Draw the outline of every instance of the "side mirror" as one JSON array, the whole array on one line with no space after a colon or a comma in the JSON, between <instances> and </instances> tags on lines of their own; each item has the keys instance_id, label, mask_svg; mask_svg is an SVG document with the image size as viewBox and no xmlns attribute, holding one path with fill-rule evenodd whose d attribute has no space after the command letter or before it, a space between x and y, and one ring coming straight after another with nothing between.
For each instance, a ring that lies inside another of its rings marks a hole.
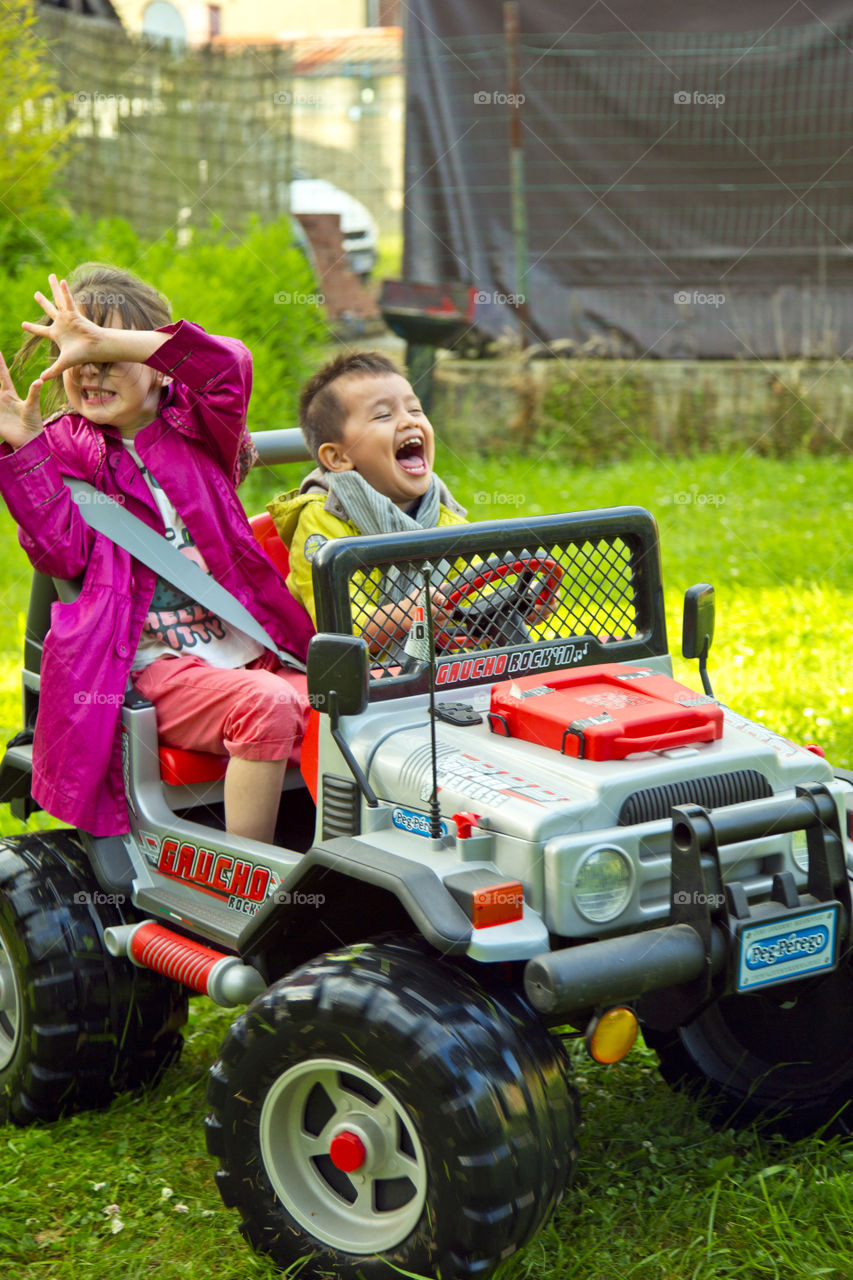
<instances>
[{"instance_id":1,"label":"side mirror","mask_svg":"<svg viewBox=\"0 0 853 1280\"><path fill-rule=\"evenodd\" d=\"M317 634L311 638L307 659L307 685L311 706L329 714L335 708L338 716L358 715L366 708L368 700L369 655L367 643L362 637L332 634Z\"/></svg>"},{"instance_id":2,"label":"side mirror","mask_svg":"<svg viewBox=\"0 0 853 1280\"><path fill-rule=\"evenodd\" d=\"M715 618L715 594L713 586L709 584L697 584L689 588L685 594L683 618L682 655L687 659L706 657L713 641Z\"/></svg>"},{"instance_id":3,"label":"side mirror","mask_svg":"<svg viewBox=\"0 0 853 1280\"><path fill-rule=\"evenodd\" d=\"M369 652L367 644L363 637L333 634L317 634L310 640L307 661L307 684L310 704L317 709L328 714L331 735L369 806L377 807L378 800L340 729L340 717L360 714L368 704Z\"/></svg>"},{"instance_id":4,"label":"side mirror","mask_svg":"<svg viewBox=\"0 0 853 1280\"><path fill-rule=\"evenodd\" d=\"M715 619L715 594L713 586L705 583L692 586L685 593L683 616L682 653L686 659L699 659L699 667L704 689L709 696L713 696L706 668L707 657L713 640Z\"/></svg>"}]
</instances>

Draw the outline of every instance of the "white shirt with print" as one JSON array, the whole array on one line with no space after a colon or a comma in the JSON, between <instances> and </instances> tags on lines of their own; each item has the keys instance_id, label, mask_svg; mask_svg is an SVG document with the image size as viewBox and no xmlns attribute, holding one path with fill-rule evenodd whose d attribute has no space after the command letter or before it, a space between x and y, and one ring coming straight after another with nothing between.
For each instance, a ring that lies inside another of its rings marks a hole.
<instances>
[{"instance_id":1,"label":"white shirt with print","mask_svg":"<svg viewBox=\"0 0 853 1280\"><path fill-rule=\"evenodd\" d=\"M236 627L225 621L163 578L158 576L151 605L131 669L137 672L161 657L196 655L218 668L238 668L259 657L264 651L260 644ZM124 446L140 470L156 502L164 523L166 540L208 574L208 568L183 521L161 487L143 462L132 442L124 440Z\"/></svg>"}]
</instances>

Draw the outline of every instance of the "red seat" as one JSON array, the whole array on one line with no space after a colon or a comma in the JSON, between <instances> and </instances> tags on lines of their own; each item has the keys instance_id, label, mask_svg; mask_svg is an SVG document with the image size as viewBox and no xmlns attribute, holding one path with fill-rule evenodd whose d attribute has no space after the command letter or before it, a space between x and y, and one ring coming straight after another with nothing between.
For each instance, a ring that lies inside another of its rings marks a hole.
<instances>
[{"instance_id":1,"label":"red seat","mask_svg":"<svg viewBox=\"0 0 853 1280\"><path fill-rule=\"evenodd\" d=\"M272 518L268 513L264 512L249 518L254 536L266 554L283 578L287 577L289 570L289 555L288 550L278 533Z\"/></svg>"},{"instance_id":2,"label":"red seat","mask_svg":"<svg viewBox=\"0 0 853 1280\"><path fill-rule=\"evenodd\" d=\"M163 746L159 747L161 780L168 785L195 785L220 779L224 776L229 756ZM289 570L288 550L278 534L271 516L265 512L249 518L255 539L282 576L286 578Z\"/></svg>"},{"instance_id":3,"label":"red seat","mask_svg":"<svg viewBox=\"0 0 853 1280\"><path fill-rule=\"evenodd\" d=\"M224 777L229 756L164 746L159 746L159 755L161 780L170 785L192 785L218 780Z\"/></svg>"}]
</instances>

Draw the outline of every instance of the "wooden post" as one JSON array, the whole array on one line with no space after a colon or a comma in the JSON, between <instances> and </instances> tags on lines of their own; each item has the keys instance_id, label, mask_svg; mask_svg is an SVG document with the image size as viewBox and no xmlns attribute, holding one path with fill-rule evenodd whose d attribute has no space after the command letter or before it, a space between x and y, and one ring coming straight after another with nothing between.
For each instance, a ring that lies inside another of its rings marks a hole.
<instances>
[{"instance_id":1,"label":"wooden post","mask_svg":"<svg viewBox=\"0 0 853 1280\"><path fill-rule=\"evenodd\" d=\"M521 99L518 47L519 37L518 0L505 0L503 8L504 30L507 58L507 70L509 121L509 143L511 214L515 259L515 293L523 300L516 303L516 310L523 330L529 326L529 311L527 301L528 246L521 118Z\"/></svg>"}]
</instances>

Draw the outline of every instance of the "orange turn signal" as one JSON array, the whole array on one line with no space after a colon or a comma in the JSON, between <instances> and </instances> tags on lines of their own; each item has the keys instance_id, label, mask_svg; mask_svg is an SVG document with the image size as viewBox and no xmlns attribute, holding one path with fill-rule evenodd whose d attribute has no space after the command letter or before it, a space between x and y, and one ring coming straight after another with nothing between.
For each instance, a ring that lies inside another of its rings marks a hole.
<instances>
[{"instance_id":1,"label":"orange turn signal","mask_svg":"<svg viewBox=\"0 0 853 1280\"><path fill-rule=\"evenodd\" d=\"M587 1051L590 1057L602 1064L611 1064L620 1061L629 1053L635 1042L638 1031L638 1021L633 1011L624 1007L612 1008L593 1018L587 1029L585 1041Z\"/></svg>"},{"instance_id":2,"label":"orange turn signal","mask_svg":"<svg viewBox=\"0 0 853 1280\"><path fill-rule=\"evenodd\" d=\"M519 881L509 881L473 889L471 901L471 920L475 929L498 925L522 919L523 913L523 888Z\"/></svg>"}]
</instances>

